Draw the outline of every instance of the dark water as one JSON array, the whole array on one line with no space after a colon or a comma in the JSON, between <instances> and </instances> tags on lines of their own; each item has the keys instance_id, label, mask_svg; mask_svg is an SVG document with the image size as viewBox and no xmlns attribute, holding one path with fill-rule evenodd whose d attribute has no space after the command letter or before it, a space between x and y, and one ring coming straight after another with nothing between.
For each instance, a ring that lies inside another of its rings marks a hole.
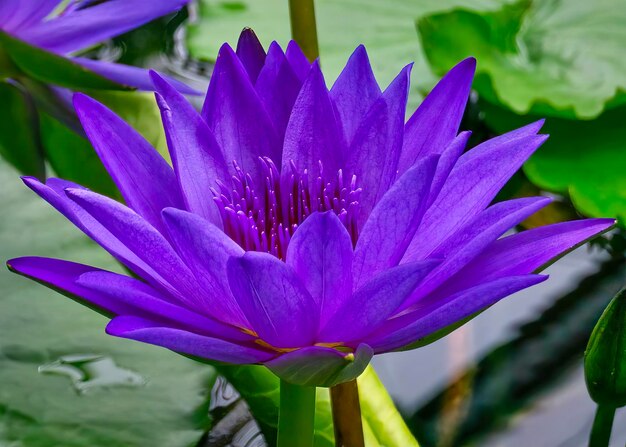
<instances>
[{"instance_id":1,"label":"dark water","mask_svg":"<svg viewBox=\"0 0 626 447\"><path fill-rule=\"evenodd\" d=\"M591 330L608 301L626 283L626 267L623 258L614 260L605 249L582 247L549 268L550 280L506 299L441 341L416 351L378 356L374 361L375 367L421 444L425 446L450 446L473 445L490 446L577 447L586 445L595 407L586 392L582 368L582 356ZM156 22L111 42L92 55L97 57L156 68L174 76L201 90L205 90L211 69L211 64L190 59L184 45L184 22L195 15L192 6L189 12ZM201 442L202 446L261 447L265 443L245 404L225 381L219 379L212 391L211 411L215 425ZM617 412L611 446L622 447L626 442L626 408ZM68 373L64 364L47 367ZM130 387L142 378L132 376Z\"/></svg>"}]
</instances>

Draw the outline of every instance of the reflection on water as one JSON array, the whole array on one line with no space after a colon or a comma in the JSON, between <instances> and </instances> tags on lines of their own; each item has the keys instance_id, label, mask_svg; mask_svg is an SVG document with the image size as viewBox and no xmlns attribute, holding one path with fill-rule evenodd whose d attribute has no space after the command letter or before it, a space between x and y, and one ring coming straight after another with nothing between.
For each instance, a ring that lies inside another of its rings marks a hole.
<instances>
[{"instance_id":1,"label":"reflection on water","mask_svg":"<svg viewBox=\"0 0 626 447\"><path fill-rule=\"evenodd\" d=\"M131 387L143 386L147 381L139 374L133 371L118 366L111 357L92 354L77 354L63 356L53 362L42 365L38 368L38 372L45 374L53 374L65 376L69 378L75 390L80 393L84 393L97 388L104 388L120 386Z\"/></svg>"},{"instance_id":2,"label":"reflection on water","mask_svg":"<svg viewBox=\"0 0 626 447\"><path fill-rule=\"evenodd\" d=\"M201 444L202 447L266 447L265 442L258 425L253 418L246 403L240 397L236 390L223 377L218 377L211 391L211 400L209 410L213 420L213 427Z\"/></svg>"}]
</instances>

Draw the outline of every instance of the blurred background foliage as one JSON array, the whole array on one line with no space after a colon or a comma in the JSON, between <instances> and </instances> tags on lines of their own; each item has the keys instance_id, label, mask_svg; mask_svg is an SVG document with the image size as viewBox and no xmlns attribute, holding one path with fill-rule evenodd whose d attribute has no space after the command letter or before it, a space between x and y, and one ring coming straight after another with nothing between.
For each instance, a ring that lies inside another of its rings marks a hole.
<instances>
[{"instance_id":1,"label":"blurred background foliage","mask_svg":"<svg viewBox=\"0 0 626 447\"><path fill-rule=\"evenodd\" d=\"M386 85L407 62L415 61L409 111L413 111L438 78L460 59L473 54L478 60L477 73L463 128L474 130L473 143L545 116L549 140L512 180L498 199L541 193L555 195L555 204L522 224L527 227L585 216L617 217L626 227L626 0L384 0L320 0L316 2L322 66L330 86L356 45L365 44L379 82ZM102 330L104 320L64 298L4 271L0 277L0 446L22 447L179 446L263 446L259 430L271 441L274 432L278 391L275 377L256 368L219 369L246 400L246 404L231 390L227 400L214 370L161 349L107 337ZM505 434L547 397L570 389L569 377L581 369L582 356L592 328L612 296L624 285L626 242L622 229L596 240L589 267L552 293L541 289L541 309L534 309L521 320L505 315L506 333L497 335L487 351L471 355L446 378L433 383L409 404L399 401L410 428L423 446L489 445L519 445ZM39 177L59 175L111 196L119 195L81 131L68 99L68 88L84 91L106 103L133 125L165 155L165 142L151 94L134 92L0 35L0 60L11 60L11 79L0 84L0 181L3 185L0 203L4 218L0 220L0 248L3 259L26 254L61 257L110 269L119 269L109 257L20 184L17 171ZM266 46L273 39L286 46L290 35L286 0L198 0L176 16L166 17L88 51L85 56L160 69L203 91L220 45L226 41L234 45L242 27L252 27ZM385 402L367 402L365 412L369 446L402 444L399 425L387 427L378 411ZM317 446L333 445L327 395L319 394ZM458 354L459 346L443 340L414 355L411 362L435 362L441 352ZM400 399L407 387L424 388L416 372L414 382L385 382L394 397ZM587 435L587 428L563 435L561 446L577 446ZM384 356L377 365L394 365L394 356ZM576 379L575 390L585 389L583 381ZM590 399L585 395L577 398L583 407Z\"/></svg>"}]
</instances>

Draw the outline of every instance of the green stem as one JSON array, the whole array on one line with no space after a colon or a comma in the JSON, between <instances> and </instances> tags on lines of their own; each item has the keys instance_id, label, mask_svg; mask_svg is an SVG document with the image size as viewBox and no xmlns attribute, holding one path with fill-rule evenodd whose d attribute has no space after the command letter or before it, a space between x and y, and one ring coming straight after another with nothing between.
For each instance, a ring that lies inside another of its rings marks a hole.
<instances>
[{"instance_id":1,"label":"green stem","mask_svg":"<svg viewBox=\"0 0 626 447\"><path fill-rule=\"evenodd\" d=\"M313 447L315 404L316 391L315 387L303 387L291 384L281 380L280 383L280 403L279 414L277 447Z\"/></svg>"},{"instance_id":2,"label":"green stem","mask_svg":"<svg viewBox=\"0 0 626 447\"><path fill-rule=\"evenodd\" d=\"M615 408L610 406L602 405L598 405L598 407L593 424L589 443L589 447L607 447L609 444L615 412Z\"/></svg>"},{"instance_id":3,"label":"green stem","mask_svg":"<svg viewBox=\"0 0 626 447\"><path fill-rule=\"evenodd\" d=\"M289 0L289 6L292 37L299 45L307 57L311 62L319 57L319 53L314 5L314 0Z\"/></svg>"},{"instance_id":4,"label":"green stem","mask_svg":"<svg viewBox=\"0 0 626 447\"><path fill-rule=\"evenodd\" d=\"M335 443L335 447L365 447L360 405L357 381L355 380L340 384L330 388L331 403L334 427Z\"/></svg>"}]
</instances>

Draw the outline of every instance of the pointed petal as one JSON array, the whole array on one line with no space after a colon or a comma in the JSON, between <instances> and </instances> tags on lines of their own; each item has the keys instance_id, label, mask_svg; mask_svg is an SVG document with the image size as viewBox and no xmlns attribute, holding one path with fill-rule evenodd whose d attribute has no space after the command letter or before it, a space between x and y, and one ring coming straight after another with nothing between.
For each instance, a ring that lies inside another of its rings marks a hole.
<instances>
[{"instance_id":1,"label":"pointed petal","mask_svg":"<svg viewBox=\"0 0 626 447\"><path fill-rule=\"evenodd\" d=\"M160 211L167 206L182 207L182 200L176 178L172 169L156 150L136 131L105 106L83 94L74 94L74 105L78 116L87 135L98 155L119 189L128 205L157 228L161 228Z\"/></svg>"},{"instance_id":2,"label":"pointed petal","mask_svg":"<svg viewBox=\"0 0 626 447\"><path fill-rule=\"evenodd\" d=\"M280 348L296 348L312 344L319 325L319 310L312 298L293 270L283 262L266 253L247 252L242 257L232 257L228 263L228 278L231 290L252 327L261 339L273 346Z\"/></svg>"},{"instance_id":3,"label":"pointed petal","mask_svg":"<svg viewBox=\"0 0 626 447\"><path fill-rule=\"evenodd\" d=\"M341 167L341 160L345 151L341 144L340 131L326 85L318 63L316 61L311 69L297 98L286 130L282 159L283 172L290 172L290 164L292 160L300 173L307 169L310 175L315 177L320 174L320 160L324 171L333 174Z\"/></svg>"},{"instance_id":4,"label":"pointed petal","mask_svg":"<svg viewBox=\"0 0 626 447\"><path fill-rule=\"evenodd\" d=\"M457 135L441 154L435 175L433 179L429 195L427 207L430 207L437 197L455 165L464 151L471 134L468 130Z\"/></svg>"},{"instance_id":5,"label":"pointed petal","mask_svg":"<svg viewBox=\"0 0 626 447\"><path fill-rule=\"evenodd\" d=\"M164 285L171 293L181 301L192 305L197 298L197 286L193 275L160 233L144 219L129 208L107 197L88 191L69 188L65 191L68 197L78 204L136 255L153 269L169 283ZM175 288L170 290L171 286Z\"/></svg>"},{"instance_id":6,"label":"pointed petal","mask_svg":"<svg viewBox=\"0 0 626 447\"><path fill-rule=\"evenodd\" d=\"M286 52L286 57L290 64L292 69L301 82L304 82L307 76L312 65L304 54L301 49L295 41L291 40L288 44Z\"/></svg>"},{"instance_id":7,"label":"pointed petal","mask_svg":"<svg viewBox=\"0 0 626 447\"><path fill-rule=\"evenodd\" d=\"M240 59L254 85L260 72L265 62L266 56L265 50L253 30L249 28L244 28L239 37L236 50L236 56Z\"/></svg>"},{"instance_id":8,"label":"pointed petal","mask_svg":"<svg viewBox=\"0 0 626 447\"><path fill-rule=\"evenodd\" d=\"M521 166L526 159L544 142L547 136L543 135L533 135L505 140L501 139L502 144L495 144L490 140L478 146L477 151L471 150L463 155L453 169L437 198L424 216L422 223L407 250L403 262L423 259L431 253L449 236L464 226L476 215L485 209L508 180Z\"/></svg>"},{"instance_id":9,"label":"pointed petal","mask_svg":"<svg viewBox=\"0 0 626 447\"><path fill-rule=\"evenodd\" d=\"M159 17L181 9L189 0L168 0L156 2L149 0L127 0L123 1L113 1L99 2L86 8L74 10L24 30L22 38L30 43L57 53L64 53L85 48L129 31Z\"/></svg>"},{"instance_id":10,"label":"pointed petal","mask_svg":"<svg viewBox=\"0 0 626 447\"><path fill-rule=\"evenodd\" d=\"M380 96L381 92L372 70L365 47L360 44L353 53L331 89L330 96L337 110L338 118L341 123L346 143L350 144L362 120L368 111Z\"/></svg>"},{"instance_id":11,"label":"pointed petal","mask_svg":"<svg viewBox=\"0 0 626 447\"><path fill-rule=\"evenodd\" d=\"M218 334L231 340L251 341L252 337L240 331L175 305L170 302L156 290L139 280L85 265L57 259L34 257L25 257L8 261L7 265L12 271L41 283L54 290L59 292L84 305L108 316L127 315L151 319L180 328L191 330L204 334L214 335Z\"/></svg>"},{"instance_id":12,"label":"pointed petal","mask_svg":"<svg viewBox=\"0 0 626 447\"><path fill-rule=\"evenodd\" d=\"M338 310L321 330L317 340L324 342L351 342L360 340L363 336L371 332L393 314L401 303L408 298L420 282L440 261L436 260L427 260L419 262L394 267L376 276L356 291L348 302Z\"/></svg>"},{"instance_id":13,"label":"pointed petal","mask_svg":"<svg viewBox=\"0 0 626 447\"><path fill-rule=\"evenodd\" d=\"M136 310L134 306L129 307L127 303L119 303L98 292L86 288L76 283L80 276L89 272L101 272L102 270L95 267L58 259L38 257L22 257L7 261L7 266L11 271L36 281L71 298L79 303L108 316L118 315Z\"/></svg>"},{"instance_id":14,"label":"pointed petal","mask_svg":"<svg viewBox=\"0 0 626 447\"><path fill-rule=\"evenodd\" d=\"M488 248L456 275L450 283L445 285L446 290L457 290L473 286L479 281L490 281L506 276L529 274L541 270L546 264L570 250L612 227L616 222L612 219L585 219L576 221L558 223L521 232L495 241Z\"/></svg>"},{"instance_id":15,"label":"pointed petal","mask_svg":"<svg viewBox=\"0 0 626 447\"><path fill-rule=\"evenodd\" d=\"M361 122L348 151L349 157L346 163L346 173L357 175L358 184L364 189L359 199L360 223L364 222L372 209L395 180L397 172L397 165L402 147L402 141L405 112L409 86L411 65L405 67L370 109Z\"/></svg>"},{"instance_id":16,"label":"pointed petal","mask_svg":"<svg viewBox=\"0 0 626 447\"><path fill-rule=\"evenodd\" d=\"M200 334L240 341L253 341L252 336L225 324L169 302L154 289L141 281L111 272L101 271L93 271L82 274L76 281L77 285L108 299L112 305L125 306L122 312L115 312L117 314L147 318L164 325L192 331Z\"/></svg>"},{"instance_id":17,"label":"pointed petal","mask_svg":"<svg viewBox=\"0 0 626 447\"><path fill-rule=\"evenodd\" d=\"M300 349L280 356L266 363L267 367L281 379L293 384L301 386L330 387L356 378L362 373L369 363L373 355L372 348L362 343L353 354L347 354L330 348L314 346Z\"/></svg>"},{"instance_id":18,"label":"pointed petal","mask_svg":"<svg viewBox=\"0 0 626 447\"><path fill-rule=\"evenodd\" d=\"M150 91L154 90L153 84L149 74L149 70L127 65L89 59L76 57L71 59L86 68L120 84L136 88L140 90ZM200 92L175 79L163 75L176 90L184 94L195 95L200 95Z\"/></svg>"},{"instance_id":19,"label":"pointed petal","mask_svg":"<svg viewBox=\"0 0 626 447\"><path fill-rule=\"evenodd\" d=\"M388 268L398 264L420 223L426 208L428 196L432 179L437 167L438 156L430 156L417 163L392 185L373 210L360 233L355 249L353 269L355 287L359 287L374 275Z\"/></svg>"},{"instance_id":20,"label":"pointed petal","mask_svg":"<svg viewBox=\"0 0 626 447\"><path fill-rule=\"evenodd\" d=\"M466 227L459 231L442 244L431 256L445 259L420 285L419 289L400 308L404 309L416 304L422 306L421 298L425 297L451 277L484 251L486 247L507 231L525 219L550 203L551 199L543 197L532 197L512 200L495 204L474 218ZM486 281L484 275L477 277L482 282Z\"/></svg>"},{"instance_id":21,"label":"pointed petal","mask_svg":"<svg viewBox=\"0 0 626 447\"><path fill-rule=\"evenodd\" d=\"M245 69L231 48L226 43L220 50L211 79L202 111L202 115L223 151L225 160L228 165L234 160L243 171L250 174L253 178L257 178L259 166L259 157L266 156L274 159L279 159L280 147L273 125Z\"/></svg>"},{"instance_id":22,"label":"pointed petal","mask_svg":"<svg viewBox=\"0 0 626 447\"><path fill-rule=\"evenodd\" d=\"M546 120L542 119L513 130L506 133L492 138L471 149L468 153L462 155L458 161L458 165L460 166L472 160L477 157L485 155L496 149L497 147L510 144L516 140L526 137L536 136L543 126Z\"/></svg>"},{"instance_id":23,"label":"pointed petal","mask_svg":"<svg viewBox=\"0 0 626 447\"><path fill-rule=\"evenodd\" d=\"M219 211L210 193L211 189L217 187L219 181L228 182L228 171L222 152L213 135L202 118L186 99L156 73L152 71L151 75L157 92L156 98L160 109L168 144L177 178L187 209L203 217L220 228L222 223Z\"/></svg>"},{"instance_id":24,"label":"pointed petal","mask_svg":"<svg viewBox=\"0 0 626 447\"><path fill-rule=\"evenodd\" d=\"M469 58L462 61L449 71L433 89L406 124L404 142L399 164L399 174L403 173L407 169L419 158L431 154L440 154L444 149L457 134L469 95L476 64L475 58Z\"/></svg>"},{"instance_id":25,"label":"pointed petal","mask_svg":"<svg viewBox=\"0 0 626 447\"><path fill-rule=\"evenodd\" d=\"M267 351L233 343L216 338L212 338L172 327L164 327L156 322L140 318L127 316L121 316L113 319L107 326L106 331L109 335L138 341L163 347L179 353L216 361L238 364L250 364L263 362L272 358L275 354Z\"/></svg>"},{"instance_id":26,"label":"pointed petal","mask_svg":"<svg viewBox=\"0 0 626 447\"><path fill-rule=\"evenodd\" d=\"M350 236L338 217L332 211L323 213L314 213L310 216L298 227L290 241L287 252L286 262L288 266L292 267L312 297L320 311L320 325L324 324L350 297L352 292L352 244Z\"/></svg>"},{"instance_id":27,"label":"pointed petal","mask_svg":"<svg viewBox=\"0 0 626 447\"><path fill-rule=\"evenodd\" d=\"M411 313L395 319L395 327L388 326L365 338L366 342L371 345L376 353L387 352L398 349L415 342L437 331L460 321L467 317L492 305L498 301L518 291L532 286L546 280L548 276L532 275L526 275L503 278L462 291L435 303L432 307Z\"/></svg>"},{"instance_id":28,"label":"pointed petal","mask_svg":"<svg viewBox=\"0 0 626 447\"><path fill-rule=\"evenodd\" d=\"M263 101L268 112L272 119L280 141L284 140L287 124L297 97L302 85L302 81L297 77L285 56L280 47L276 42L272 42L269 48L265 64L258 77L255 88L259 96ZM273 161L280 166L281 159Z\"/></svg>"},{"instance_id":29,"label":"pointed petal","mask_svg":"<svg viewBox=\"0 0 626 447\"><path fill-rule=\"evenodd\" d=\"M163 211L163 218L173 245L178 253L196 276L204 292L202 296L203 300L200 304L219 320L241 327L249 328L249 325L240 308L230 291L226 275L226 267L228 259L232 256L240 256L244 253L242 249L219 229L200 217L184 211L168 208Z\"/></svg>"},{"instance_id":30,"label":"pointed petal","mask_svg":"<svg viewBox=\"0 0 626 447\"><path fill-rule=\"evenodd\" d=\"M26 185L63 215L88 236L110 253L114 257L133 272L145 279L149 280L153 285L168 284L165 280L152 269L147 263L142 260L100 223L65 195L65 188L81 188L77 185L60 179L48 179L45 185L34 178L24 177L23 180ZM172 287L167 285L166 290Z\"/></svg>"}]
</instances>

